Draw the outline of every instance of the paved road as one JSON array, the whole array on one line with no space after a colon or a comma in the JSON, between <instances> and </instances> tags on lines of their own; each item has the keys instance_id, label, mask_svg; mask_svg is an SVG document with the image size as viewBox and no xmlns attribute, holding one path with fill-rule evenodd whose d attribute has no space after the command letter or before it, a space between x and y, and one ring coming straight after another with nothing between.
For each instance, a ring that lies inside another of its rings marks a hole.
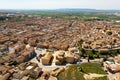
<instances>
[{"instance_id":1,"label":"paved road","mask_svg":"<svg viewBox=\"0 0 120 80\"><path fill-rule=\"evenodd\" d=\"M41 63L41 59L39 63L36 58L36 57L31 60L31 62L33 62L37 63L39 67L43 68L43 70L51 70L61 67L66 67L66 65L70 65L71 64L61 65L55 65L56 57L56 52L55 50L53 54L54 58L51 65L48 65L46 66ZM35 51L37 54L38 57L40 54L44 54L46 51L46 49L42 49L36 50L35 48ZM80 63L83 63L88 62L87 59L81 59L82 62ZM89 60L92 62L97 61L101 61L99 59L95 59L93 60Z\"/></svg>"},{"instance_id":2,"label":"paved road","mask_svg":"<svg viewBox=\"0 0 120 80\"><path fill-rule=\"evenodd\" d=\"M51 65L47 65L47 66L42 64L40 60L40 62L37 61L36 57L31 60L31 62L34 62L38 64L38 66L42 68L44 72L45 71L50 71L60 67L66 67L66 65L70 65L71 64L61 65L55 65L56 55L56 50L53 54L54 58L52 64ZM46 51L46 49L38 49L40 50L35 50L35 52L37 53L37 57L39 54L44 54ZM116 74L113 74L109 72L108 71L108 75L107 75L109 79L110 80L116 80L114 79L115 75ZM101 59L93 59L95 60L90 60L90 62L101 62L103 60ZM86 59L81 59L81 62L79 63L85 63L89 61Z\"/></svg>"},{"instance_id":3,"label":"paved road","mask_svg":"<svg viewBox=\"0 0 120 80\"><path fill-rule=\"evenodd\" d=\"M51 65L44 65L41 63L41 59L39 63L36 58L36 57L31 60L31 62L33 62L37 63L39 67L46 71L47 70L48 71L49 70L53 70L60 67L66 67L66 65L55 65L56 56L55 52L56 54L56 50L53 54L54 58ZM40 50L35 50L35 51L37 54L38 57L40 54L44 54L46 51L46 49L38 49Z\"/></svg>"}]
</instances>

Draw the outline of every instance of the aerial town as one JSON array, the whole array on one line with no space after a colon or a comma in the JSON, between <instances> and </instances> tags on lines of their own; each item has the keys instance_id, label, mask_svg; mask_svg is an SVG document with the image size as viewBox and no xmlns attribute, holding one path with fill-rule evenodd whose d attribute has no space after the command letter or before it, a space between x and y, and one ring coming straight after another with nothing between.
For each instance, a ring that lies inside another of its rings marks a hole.
<instances>
[{"instance_id":1,"label":"aerial town","mask_svg":"<svg viewBox=\"0 0 120 80\"><path fill-rule=\"evenodd\" d=\"M54 18L46 16L44 17L31 15L20 13L9 13L5 12L5 13L1 12L0 15L0 80L120 80L120 27L120 23L118 20L114 21L106 20L85 20L87 21L82 20L70 19L58 18ZM76 17L72 16L73 18Z\"/></svg>"}]
</instances>

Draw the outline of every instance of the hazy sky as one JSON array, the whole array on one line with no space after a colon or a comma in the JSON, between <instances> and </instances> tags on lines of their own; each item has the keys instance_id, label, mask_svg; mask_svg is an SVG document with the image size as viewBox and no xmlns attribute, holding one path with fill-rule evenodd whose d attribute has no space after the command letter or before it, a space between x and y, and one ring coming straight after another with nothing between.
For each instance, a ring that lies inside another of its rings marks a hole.
<instances>
[{"instance_id":1,"label":"hazy sky","mask_svg":"<svg viewBox=\"0 0 120 80\"><path fill-rule=\"evenodd\" d=\"M51 9L66 8L84 8L99 9L119 9L120 11L120 0L0 0L0 9Z\"/></svg>"}]
</instances>

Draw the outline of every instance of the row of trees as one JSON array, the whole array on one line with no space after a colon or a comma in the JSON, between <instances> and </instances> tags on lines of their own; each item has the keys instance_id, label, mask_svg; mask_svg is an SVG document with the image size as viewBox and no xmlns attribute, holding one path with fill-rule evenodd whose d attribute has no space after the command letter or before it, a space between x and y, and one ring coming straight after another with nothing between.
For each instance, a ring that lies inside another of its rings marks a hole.
<instances>
[{"instance_id":1,"label":"row of trees","mask_svg":"<svg viewBox=\"0 0 120 80\"><path fill-rule=\"evenodd\" d=\"M76 47L77 46L80 52L80 56L85 57L87 57L88 61L88 63L90 59L99 58L108 58L110 56L114 56L118 54L119 52L120 54L120 50L110 50L105 52L101 52L93 50L86 50L82 48L82 46L83 40L81 40L77 43Z\"/></svg>"}]
</instances>

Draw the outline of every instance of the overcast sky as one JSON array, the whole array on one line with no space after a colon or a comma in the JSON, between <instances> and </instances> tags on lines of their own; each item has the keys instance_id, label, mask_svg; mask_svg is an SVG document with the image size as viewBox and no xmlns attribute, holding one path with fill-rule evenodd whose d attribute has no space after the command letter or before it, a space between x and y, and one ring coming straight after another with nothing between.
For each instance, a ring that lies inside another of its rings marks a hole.
<instances>
[{"instance_id":1,"label":"overcast sky","mask_svg":"<svg viewBox=\"0 0 120 80\"><path fill-rule=\"evenodd\" d=\"M0 0L0 9L53 9L68 8L83 8L98 9L119 9L120 11L120 0Z\"/></svg>"}]
</instances>

